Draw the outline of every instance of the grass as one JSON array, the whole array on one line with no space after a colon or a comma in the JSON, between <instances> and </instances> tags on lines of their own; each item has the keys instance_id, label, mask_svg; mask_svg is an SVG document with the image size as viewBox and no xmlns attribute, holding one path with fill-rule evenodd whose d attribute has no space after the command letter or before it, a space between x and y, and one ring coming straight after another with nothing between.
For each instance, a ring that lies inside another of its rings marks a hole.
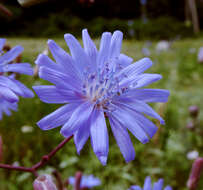
<instances>
[{"instance_id":1,"label":"grass","mask_svg":"<svg viewBox=\"0 0 203 190\"><path fill-rule=\"evenodd\" d=\"M61 172L64 179L75 174L78 169L86 174L93 174L102 180L102 186L94 189L117 190L126 190L130 185L137 184L142 185L146 175L151 175L154 181L161 177L164 178L166 184L172 185L174 190L185 190L186 182L192 162L185 157L190 150L197 150L200 156L203 156L203 142L202 131L203 123L201 120L196 132L189 131L185 126L189 120L188 107L195 104L199 106L200 110L203 110L203 104L202 100L203 94L202 86L203 82L203 65L197 63L197 54L198 48L202 46L203 37L198 39L188 39L173 42L170 49L166 52L156 53L155 48L157 42L153 42L149 48L151 52L150 58L154 61L154 66L147 71L151 73L160 73L163 77L163 79L150 87L169 89L171 94L168 104L153 104L154 109L158 112L166 119L166 126L160 126L158 132L149 144L143 145L132 137L136 153L136 159L126 165L122 156L110 131L110 148L108 161L108 165L104 167L100 164L93 152L89 141L79 156L77 155L73 141L72 141L52 159L49 165L44 168L41 172L50 173L55 167ZM0 134L2 135L4 143L4 163L16 163L23 165L30 166L41 158L42 155L47 153L63 139L59 133L59 129L55 129L50 131L42 131L37 127L36 122L49 113L55 110L59 106L44 104L36 97L32 99L21 99L19 103L19 110L10 117L4 117L0 124ZM25 190L32 189L33 176L19 172L13 172L0 170L0 190L15 190L20 189ZM34 39L11 38L7 42L12 45L21 44L25 49L23 55L23 61L33 63L38 54L44 50L46 46L46 39ZM122 53L123 52L137 60L143 57L142 51L142 47L146 46L146 42L130 41L124 41ZM30 87L35 84L47 84L44 81L27 76L21 76L20 80ZM33 126L33 132L25 133L21 131L22 126ZM61 46L68 50L63 39L55 39ZM203 188L203 182L200 183L199 189ZM199 115L200 119L203 115L203 111ZM192 47L195 53L190 53ZM99 45L99 40L95 42Z\"/></svg>"}]
</instances>

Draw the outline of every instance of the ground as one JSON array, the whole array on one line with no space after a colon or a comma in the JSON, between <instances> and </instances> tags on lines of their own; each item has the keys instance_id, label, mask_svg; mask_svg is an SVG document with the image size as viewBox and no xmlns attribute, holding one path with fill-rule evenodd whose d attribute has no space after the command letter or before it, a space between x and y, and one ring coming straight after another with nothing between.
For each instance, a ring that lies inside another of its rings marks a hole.
<instances>
[{"instance_id":1,"label":"ground","mask_svg":"<svg viewBox=\"0 0 203 190\"><path fill-rule=\"evenodd\" d=\"M110 148L108 162L107 166L103 167L99 162L93 152L89 141L79 156L77 155L73 141L72 141L51 160L50 165L45 167L42 172L51 172L54 167L61 172L64 179L74 174L78 169L86 174L93 174L102 180L102 186L95 189L116 190L126 190L130 185L137 184L142 185L145 176L150 175L155 180L162 177L165 181L165 184L170 184L176 190L185 190L186 182L192 162L186 158L187 153L192 150L197 150L200 156L203 156L202 121L197 126L196 131L189 131L185 126L190 120L188 109L189 105L198 105L200 109L199 120L203 115L203 104L202 100L203 94L202 86L203 82L203 66L197 62L197 54L198 50L203 44L203 38L191 39L179 40L171 42L171 47L168 51L160 52L155 51L157 42L124 41L122 52L134 58L135 61L143 57L142 48L149 46L150 53L149 57L153 60L154 64L148 73L158 73L164 76L162 80L151 86L153 88L161 88L170 90L171 93L168 104L152 104L156 111L160 113L166 121L166 126L160 126L158 122L154 121L159 127L159 131L151 141L147 144L143 145L132 137L136 153L136 159L132 162L126 164L117 146L112 134L110 134ZM3 163L16 163L22 165L30 166L38 161L42 155L47 153L61 141L63 140L59 133L59 129L55 129L50 131L41 131L35 123L44 116L53 111L59 106L55 105L50 105L42 103L36 95L34 99L21 99L19 103L19 110L10 117L5 116L0 123L0 132L4 142ZM34 178L30 175L19 172L0 170L0 190L15 190L20 189L25 190L32 189L31 185ZM31 39L11 38L7 40L9 44L13 46L19 44L24 47L23 62L29 62L34 65L34 61L39 53L45 49L47 39ZM36 84L47 84L46 82L29 76L21 76L19 80L23 81L30 87ZM27 133L22 133L22 126L31 126L34 131ZM68 51L64 39L53 39ZM199 189L203 188L203 182L201 182ZM95 40L98 45L99 40Z\"/></svg>"}]
</instances>

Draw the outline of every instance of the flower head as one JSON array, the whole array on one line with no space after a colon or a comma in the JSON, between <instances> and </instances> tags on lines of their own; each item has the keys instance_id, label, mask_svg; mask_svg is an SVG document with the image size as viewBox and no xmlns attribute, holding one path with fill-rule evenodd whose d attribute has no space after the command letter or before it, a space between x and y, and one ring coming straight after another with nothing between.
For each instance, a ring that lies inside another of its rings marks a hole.
<instances>
[{"instance_id":1,"label":"flower head","mask_svg":"<svg viewBox=\"0 0 203 190\"><path fill-rule=\"evenodd\" d=\"M92 175L88 175L90 176L82 176L81 182L80 185L81 188L93 188L93 187L101 185L101 181L97 178ZM75 183L75 177L70 177L69 179L69 183L72 185L76 184Z\"/></svg>"},{"instance_id":2,"label":"flower head","mask_svg":"<svg viewBox=\"0 0 203 190\"><path fill-rule=\"evenodd\" d=\"M3 49L4 46L6 41L5 39L0 39L0 121L2 117L2 113L5 112L7 116L11 114L9 110L13 110L16 111L17 109L17 103L19 99L18 96L21 96L26 98L30 98L34 96L33 92L27 88L27 87L17 80L15 78L15 74L10 74L9 76L8 72L13 72L23 74L31 75L33 74L33 70L30 65L31 64L25 63L15 63L14 61L19 54L24 50L21 46L17 46L7 52L4 52Z\"/></svg>"},{"instance_id":3,"label":"flower head","mask_svg":"<svg viewBox=\"0 0 203 190\"><path fill-rule=\"evenodd\" d=\"M128 190L153 190L151 189L155 190L171 190L173 189L169 186L167 186L163 189L163 179L159 179L157 183L156 181L153 186L151 183L151 179L149 176L145 178L144 187L142 188L139 186L135 185L131 186Z\"/></svg>"},{"instance_id":4,"label":"flower head","mask_svg":"<svg viewBox=\"0 0 203 190\"><path fill-rule=\"evenodd\" d=\"M47 103L51 103L66 104L54 112L43 118L37 123L40 128L44 130L48 130L62 125L61 133L64 137L68 137L74 134L74 139L78 154L90 136L93 149L98 158L104 166L106 164L109 147L109 140L105 117L108 118L115 138L126 161L130 161L134 159L135 153L133 145L128 134L128 129L141 143L146 143L152 138L158 128L148 119L142 114L146 114L159 120L163 125L164 121L147 103L150 102L166 102L170 93L166 90L156 89L143 89L141 88L162 78L159 74L148 74L142 73L153 64L149 58L142 59L132 64L133 59L125 55L120 53L123 35L121 31L116 31L112 34L108 32L103 33L100 44L100 47L98 51L85 28L82 33L84 50L77 40L70 34L65 34L65 39L70 50L71 56L67 53L52 40L47 41L49 48L57 64L45 55L41 54L35 62L39 67L39 77L55 84L53 85L34 86L33 88L41 100Z\"/></svg>"}]
</instances>

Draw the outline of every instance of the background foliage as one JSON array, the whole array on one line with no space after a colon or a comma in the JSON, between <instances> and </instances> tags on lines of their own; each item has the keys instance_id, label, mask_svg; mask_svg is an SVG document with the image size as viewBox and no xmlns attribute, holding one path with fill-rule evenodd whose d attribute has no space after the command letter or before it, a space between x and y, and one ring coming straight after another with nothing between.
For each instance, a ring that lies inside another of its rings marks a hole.
<instances>
[{"instance_id":1,"label":"background foliage","mask_svg":"<svg viewBox=\"0 0 203 190\"><path fill-rule=\"evenodd\" d=\"M58 1L54 0L50 0L46 3L33 6L29 8L21 8L17 1L9 0L2 0L13 13L13 17L9 19L5 19L4 17L0 17L0 25L3 26L0 30L0 35L21 36L33 37L58 36L68 32L79 35L82 28L87 28L92 32L93 36L98 37L102 31L111 31L117 29L121 29L126 33L127 37L132 37L138 39L169 39L178 37L187 37L193 35L190 22L185 23L184 0L178 0L180 1L172 0L168 1L162 0L148 1L146 8L147 22L145 23L140 19L142 14L141 12L142 8L139 0L95 0L93 4L84 3L80 0L62 0ZM200 21L202 25L203 15L202 11L203 5L202 0L197 0L197 4ZM129 25L129 21L134 21L134 25ZM130 29L134 31L134 35L131 35Z\"/></svg>"}]
</instances>

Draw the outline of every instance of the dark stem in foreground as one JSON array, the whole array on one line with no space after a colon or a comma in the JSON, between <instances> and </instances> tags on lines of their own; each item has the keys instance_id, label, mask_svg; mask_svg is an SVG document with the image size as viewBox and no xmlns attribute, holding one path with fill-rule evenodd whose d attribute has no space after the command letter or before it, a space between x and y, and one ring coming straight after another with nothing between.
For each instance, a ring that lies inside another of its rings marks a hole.
<instances>
[{"instance_id":1,"label":"dark stem in foreground","mask_svg":"<svg viewBox=\"0 0 203 190\"><path fill-rule=\"evenodd\" d=\"M15 170L25 172L29 172L36 176L38 176L37 170L47 164L48 161L62 148L63 148L63 147L66 143L70 141L73 136L72 136L68 138L67 138L64 140L48 154L43 156L42 157L40 161L34 165L30 167L19 166L15 166L6 164L0 164L0 168L11 170Z\"/></svg>"},{"instance_id":2,"label":"dark stem in foreground","mask_svg":"<svg viewBox=\"0 0 203 190\"><path fill-rule=\"evenodd\" d=\"M189 178L187 182L187 186L189 189L190 190L196 190L198 186L198 183L200 179L201 174L203 170L203 157L199 157L201 158L197 158L194 162L192 166L192 167Z\"/></svg>"}]
</instances>

